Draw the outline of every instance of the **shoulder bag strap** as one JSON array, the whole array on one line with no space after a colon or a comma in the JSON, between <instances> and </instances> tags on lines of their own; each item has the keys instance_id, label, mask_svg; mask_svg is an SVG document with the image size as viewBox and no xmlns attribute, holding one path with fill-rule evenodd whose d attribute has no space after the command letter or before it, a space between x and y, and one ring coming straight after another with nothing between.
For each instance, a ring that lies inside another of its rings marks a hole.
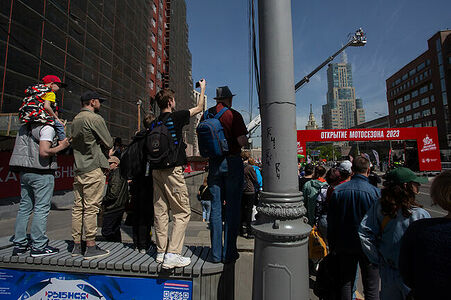
<instances>
[{"instance_id":1,"label":"shoulder bag strap","mask_svg":"<svg viewBox=\"0 0 451 300\"><path fill-rule=\"evenodd\" d=\"M229 108L225 107L219 111L215 116L216 119L219 119L228 109Z\"/></svg>"}]
</instances>

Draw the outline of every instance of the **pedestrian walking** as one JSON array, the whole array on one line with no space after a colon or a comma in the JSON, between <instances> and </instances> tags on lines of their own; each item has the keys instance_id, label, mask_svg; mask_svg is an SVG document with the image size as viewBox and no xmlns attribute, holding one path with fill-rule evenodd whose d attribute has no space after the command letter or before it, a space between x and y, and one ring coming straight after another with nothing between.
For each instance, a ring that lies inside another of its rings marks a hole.
<instances>
[{"instance_id":1,"label":"pedestrian walking","mask_svg":"<svg viewBox=\"0 0 451 300\"><path fill-rule=\"evenodd\" d=\"M381 194L381 199L374 205L369 210L360 224L359 233L362 249L372 264L379 266L379 271L381 283L380 299L387 300L406 299L410 290L402 281L399 271L399 260L400 242L403 235L411 223L417 220L430 217L429 213L420 207L420 205L416 202L415 197L419 192L420 183L426 183L428 179L416 176L409 168L397 168L387 174Z\"/></svg>"},{"instance_id":2,"label":"pedestrian walking","mask_svg":"<svg viewBox=\"0 0 451 300\"><path fill-rule=\"evenodd\" d=\"M312 226L315 221L315 212L316 202L320 193L322 187L327 184L323 177L326 172L325 168L322 166L316 166L313 174L312 179L305 183L302 191L304 202L304 206L306 207L307 211L308 224Z\"/></svg>"},{"instance_id":3,"label":"pedestrian walking","mask_svg":"<svg viewBox=\"0 0 451 300\"><path fill-rule=\"evenodd\" d=\"M121 242L121 233L120 228L126 204L129 200L128 184L126 180L121 176L119 166L120 162L119 158L115 156L111 156L108 160L110 168L107 177L107 190L102 202L103 210L103 221L101 233L106 240L112 242Z\"/></svg>"},{"instance_id":4,"label":"pedestrian walking","mask_svg":"<svg viewBox=\"0 0 451 300\"><path fill-rule=\"evenodd\" d=\"M411 295L415 300L438 299L449 299L450 295L451 261L450 255L451 251L451 171L444 171L433 180L430 190L430 194L432 199L432 203L438 205L448 213L442 218L423 219L413 222L406 231L401 241L399 261L399 269L404 283L412 289Z\"/></svg>"},{"instance_id":5,"label":"pedestrian walking","mask_svg":"<svg viewBox=\"0 0 451 300\"><path fill-rule=\"evenodd\" d=\"M256 201L256 192L258 192L258 181L256 172L252 165L248 161L252 159L249 151L242 151L241 158L242 156L244 167L244 186L242 199L241 212L241 222L240 235L246 238L253 238L252 230L251 226L252 216L252 209Z\"/></svg>"},{"instance_id":6,"label":"pedestrian walking","mask_svg":"<svg viewBox=\"0 0 451 300\"><path fill-rule=\"evenodd\" d=\"M167 156L154 158L166 163L166 165L151 166L155 192L154 197L155 231L156 235L157 253L156 262L163 263L162 267L167 269L189 265L191 261L189 257L183 257L181 254L185 236L185 232L191 215L188 193L184 177L184 165L188 164L185 150L186 146L183 141L182 130L184 126L189 124L190 118L203 111L204 104L205 80L200 80L201 95L196 107L186 110L175 111L176 103L174 90L162 89L155 97L157 103L161 111L160 115L153 123L154 128L151 132L150 144L148 148L149 153L167 144L170 150ZM169 210L172 210L173 222L172 235L168 237Z\"/></svg>"},{"instance_id":7,"label":"pedestrian walking","mask_svg":"<svg viewBox=\"0 0 451 300\"><path fill-rule=\"evenodd\" d=\"M312 180L314 169L313 165L311 164L306 164L303 173L304 171L304 175L299 177L299 191L303 192L302 191L304 186L308 181Z\"/></svg>"},{"instance_id":8,"label":"pedestrian walking","mask_svg":"<svg viewBox=\"0 0 451 300\"><path fill-rule=\"evenodd\" d=\"M212 195L209 189L207 182L207 177L205 177L202 184L199 188L198 195L198 199L201 203L202 208L202 212L203 222L207 222L209 225L210 219L211 205Z\"/></svg>"},{"instance_id":9,"label":"pedestrian walking","mask_svg":"<svg viewBox=\"0 0 451 300\"><path fill-rule=\"evenodd\" d=\"M360 242L358 231L359 226L363 218L372 205L374 205L380 197L380 190L367 182L370 169L370 162L364 157L359 156L353 159L352 168L353 175L350 181L341 184L336 187L329 203L327 219L327 236L330 250L336 254L338 267L335 275L337 284L335 296L340 299L352 299L352 289L356 275L357 264L359 264L362 274L362 279L364 287L365 299L369 300L374 299L379 299L379 279L378 268L370 262L363 252Z\"/></svg>"},{"instance_id":10,"label":"pedestrian walking","mask_svg":"<svg viewBox=\"0 0 451 300\"><path fill-rule=\"evenodd\" d=\"M90 259L102 257L108 255L110 251L102 249L96 245L95 239L97 232L97 215L99 212L104 191L106 177L103 172L109 169L108 159L113 145L113 140L107 128L104 120L99 113L101 105L106 99L102 97L96 92L92 91L87 91L81 97L81 101L82 107L80 113L76 115L73 120L71 129L72 143L75 161L74 194L75 198L72 210L72 236L74 243L74 247L72 251L72 256L78 256L83 255L81 244L83 233L86 239L86 250L84 253L84 259Z\"/></svg>"},{"instance_id":11,"label":"pedestrian walking","mask_svg":"<svg viewBox=\"0 0 451 300\"><path fill-rule=\"evenodd\" d=\"M223 128L229 151L221 156L209 158L209 164L208 185L213 196L210 219L211 249L211 261L229 263L235 262L239 257L236 243L240 225L241 198L242 198L244 179L244 171L243 162L241 158L241 147L248 145L247 130L241 114L232 108L233 95L228 86L225 86L216 88L216 105L208 109L207 115L214 116L222 111L224 113L218 118ZM223 221L222 214L224 208L224 220ZM224 243L223 240L223 231L224 233ZM225 202L224 207L221 206Z\"/></svg>"},{"instance_id":12,"label":"pedestrian walking","mask_svg":"<svg viewBox=\"0 0 451 300\"><path fill-rule=\"evenodd\" d=\"M69 146L67 138L57 143L55 138L56 134L54 127L49 125L29 124L21 126L17 135L12 155L9 163L11 171L19 172L20 179L21 195L18 213L17 214L15 228L13 255L18 255L26 253L31 246L30 256L37 257L52 255L58 253L59 249L50 246L48 237L46 235L47 223L47 219L51 206L51 199L53 195L54 185L54 176L57 166L55 155ZM33 218L31 223L30 232L31 244L30 246L27 237L27 228L30 216L33 212Z\"/></svg>"}]
</instances>

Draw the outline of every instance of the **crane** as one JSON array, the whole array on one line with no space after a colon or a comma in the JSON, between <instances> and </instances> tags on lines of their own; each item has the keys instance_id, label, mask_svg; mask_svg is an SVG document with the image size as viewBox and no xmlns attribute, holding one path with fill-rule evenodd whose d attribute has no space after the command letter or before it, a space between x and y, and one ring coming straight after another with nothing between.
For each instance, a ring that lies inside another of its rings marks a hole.
<instances>
[{"instance_id":1,"label":"crane","mask_svg":"<svg viewBox=\"0 0 451 300\"><path fill-rule=\"evenodd\" d=\"M359 47L363 46L367 43L365 34L360 27L351 37L347 43L340 49L329 57L322 63L310 73L304 77L298 82L295 85L295 92L297 92L305 83L309 82L310 78L316 74L320 70L334 59L348 47L350 46L355 47ZM246 126L250 136L255 131L261 123L260 115L258 115Z\"/></svg>"}]
</instances>

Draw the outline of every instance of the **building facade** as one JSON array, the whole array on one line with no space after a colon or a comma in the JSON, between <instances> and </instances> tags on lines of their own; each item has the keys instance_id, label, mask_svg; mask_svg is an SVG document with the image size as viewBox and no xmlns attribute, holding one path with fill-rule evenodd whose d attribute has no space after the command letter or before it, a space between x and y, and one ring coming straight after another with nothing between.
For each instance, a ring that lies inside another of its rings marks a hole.
<instances>
[{"instance_id":1,"label":"building facade","mask_svg":"<svg viewBox=\"0 0 451 300\"><path fill-rule=\"evenodd\" d=\"M410 62L386 80L387 96L390 123L392 127L415 127L436 126L438 131L439 139L439 145L443 161L451 161L451 116L449 108L451 84L451 30L437 32L428 41L428 49L419 56Z\"/></svg>"},{"instance_id":2,"label":"building facade","mask_svg":"<svg viewBox=\"0 0 451 300\"><path fill-rule=\"evenodd\" d=\"M343 129L350 128L359 124L365 122L365 112L363 108L363 104L361 99L356 99L355 94L355 89L353 85L352 72L352 66L346 62L346 57L343 62L337 63L329 64L327 71L328 86L327 99L327 104L323 105L322 109L323 111L322 116L323 128L328 129Z\"/></svg>"},{"instance_id":3,"label":"building facade","mask_svg":"<svg viewBox=\"0 0 451 300\"><path fill-rule=\"evenodd\" d=\"M56 94L63 113L61 118L71 121L80 109L80 95L87 90L95 90L107 98L100 111L112 135L127 141L133 136L138 127L137 101L142 100L142 113L155 110L155 104L150 101L165 84L186 96L178 96L179 109L183 107L183 101L192 103L191 59L172 60L179 67L170 73L170 52L172 39L179 38L172 43L173 52L182 51L188 53L187 30L183 34L183 39L171 34L170 25L174 23L186 28L185 0L170 1L166 0L26 0L2 0L0 4L0 113L13 113L17 112L23 98L25 88L39 82L42 77L48 74L58 75L69 86ZM186 85L184 90L179 89L178 85ZM178 80L190 80L180 84ZM179 76L181 69L185 75Z\"/></svg>"}]
</instances>

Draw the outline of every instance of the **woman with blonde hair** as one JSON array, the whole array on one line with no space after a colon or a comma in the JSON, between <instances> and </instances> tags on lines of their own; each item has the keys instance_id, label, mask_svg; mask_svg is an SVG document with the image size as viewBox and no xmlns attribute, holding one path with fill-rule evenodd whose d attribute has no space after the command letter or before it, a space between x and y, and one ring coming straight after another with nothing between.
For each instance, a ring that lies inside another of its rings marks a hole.
<instances>
[{"instance_id":1,"label":"woman with blonde hair","mask_svg":"<svg viewBox=\"0 0 451 300\"><path fill-rule=\"evenodd\" d=\"M412 289L412 295L415 300L428 299L449 299L451 292L450 284L451 272L451 171L445 171L436 177L431 185L430 192L433 204L437 204L442 208L447 211L447 215L441 218L436 218L420 220L413 223L408 229L404 235L401 243L400 260L400 272L404 282Z\"/></svg>"}]
</instances>

